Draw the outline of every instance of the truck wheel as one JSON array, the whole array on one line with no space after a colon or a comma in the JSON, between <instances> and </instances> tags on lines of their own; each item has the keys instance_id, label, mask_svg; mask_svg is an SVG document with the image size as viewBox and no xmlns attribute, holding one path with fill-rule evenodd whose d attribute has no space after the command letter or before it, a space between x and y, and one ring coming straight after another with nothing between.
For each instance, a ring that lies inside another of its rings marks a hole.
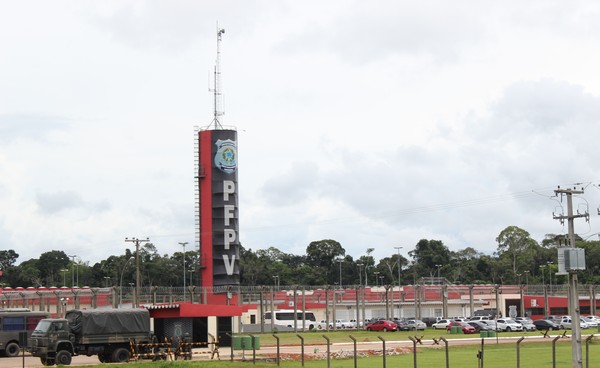
<instances>
[{"instance_id":1,"label":"truck wheel","mask_svg":"<svg viewBox=\"0 0 600 368\"><path fill-rule=\"evenodd\" d=\"M5 348L5 355L9 357L14 357L18 356L20 350L20 346L16 343L15 342L11 342L7 344Z\"/></svg>"},{"instance_id":2,"label":"truck wheel","mask_svg":"<svg viewBox=\"0 0 600 368\"><path fill-rule=\"evenodd\" d=\"M56 364L61 365L70 365L71 363L72 358L71 354L67 351L65 350L60 350L56 355L55 360Z\"/></svg>"},{"instance_id":3,"label":"truck wheel","mask_svg":"<svg viewBox=\"0 0 600 368\"><path fill-rule=\"evenodd\" d=\"M45 366L50 366L54 365L54 359L52 358L48 358L44 356L43 355L40 359L41 363Z\"/></svg>"},{"instance_id":4,"label":"truck wheel","mask_svg":"<svg viewBox=\"0 0 600 368\"><path fill-rule=\"evenodd\" d=\"M113 353L112 357L112 361L121 363L124 362L128 362L129 360L130 355L128 350L124 348L117 348Z\"/></svg>"}]
</instances>

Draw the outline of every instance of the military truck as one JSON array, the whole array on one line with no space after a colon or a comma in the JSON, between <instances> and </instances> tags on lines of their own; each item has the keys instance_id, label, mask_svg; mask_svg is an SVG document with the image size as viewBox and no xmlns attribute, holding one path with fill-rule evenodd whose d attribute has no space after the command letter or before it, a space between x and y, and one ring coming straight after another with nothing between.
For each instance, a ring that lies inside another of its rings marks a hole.
<instances>
[{"instance_id":1,"label":"military truck","mask_svg":"<svg viewBox=\"0 0 600 368\"><path fill-rule=\"evenodd\" d=\"M31 335L28 348L33 356L39 357L43 365L50 366L55 364L60 365L70 365L73 356L82 355L90 356L96 354L101 362L127 362L130 357L130 340L139 343L147 343L151 341L150 320L148 309L111 309L101 310L95 309L93 310L71 310L66 313L65 318L53 318L41 320Z\"/></svg>"}]
</instances>

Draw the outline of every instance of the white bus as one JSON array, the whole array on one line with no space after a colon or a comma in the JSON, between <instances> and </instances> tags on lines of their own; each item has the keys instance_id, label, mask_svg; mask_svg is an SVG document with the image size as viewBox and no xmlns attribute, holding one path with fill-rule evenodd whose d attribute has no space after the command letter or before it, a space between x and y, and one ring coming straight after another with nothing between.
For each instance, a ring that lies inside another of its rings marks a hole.
<instances>
[{"instance_id":1,"label":"white bus","mask_svg":"<svg viewBox=\"0 0 600 368\"><path fill-rule=\"evenodd\" d=\"M264 317L264 321L265 325L270 325L272 320L272 316L274 315L273 324L277 326L284 326L294 328L294 310L276 310L272 312L270 311L265 313ZM305 329L310 330L314 329L316 326L316 318L314 313L310 311L296 311L296 321L298 329L302 329L303 325L303 313L305 317Z\"/></svg>"}]
</instances>

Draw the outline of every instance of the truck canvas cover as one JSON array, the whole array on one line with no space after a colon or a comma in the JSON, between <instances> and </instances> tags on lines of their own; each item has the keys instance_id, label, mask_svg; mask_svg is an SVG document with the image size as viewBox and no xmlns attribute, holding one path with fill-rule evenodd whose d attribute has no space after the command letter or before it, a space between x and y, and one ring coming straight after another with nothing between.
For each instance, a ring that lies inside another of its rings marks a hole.
<instances>
[{"instance_id":1,"label":"truck canvas cover","mask_svg":"<svg viewBox=\"0 0 600 368\"><path fill-rule=\"evenodd\" d=\"M114 309L96 310L72 310L67 312L65 317L68 321L72 333L76 335L124 334L129 333L147 333L150 329L150 321L148 309Z\"/></svg>"}]
</instances>

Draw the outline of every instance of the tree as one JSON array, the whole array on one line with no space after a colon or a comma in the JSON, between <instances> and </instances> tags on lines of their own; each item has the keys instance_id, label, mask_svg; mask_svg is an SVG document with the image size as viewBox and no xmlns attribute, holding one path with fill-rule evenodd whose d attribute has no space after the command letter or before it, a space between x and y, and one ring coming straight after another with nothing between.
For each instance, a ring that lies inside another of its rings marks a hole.
<instances>
[{"instance_id":1,"label":"tree","mask_svg":"<svg viewBox=\"0 0 600 368\"><path fill-rule=\"evenodd\" d=\"M379 273L387 280L390 280L392 284L397 282L398 274L398 267L399 262L401 269L408 264L408 260L402 256L394 253L391 257L386 257L380 260L376 268Z\"/></svg>"},{"instance_id":2,"label":"tree","mask_svg":"<svg viewBox=\"0 0 600 368\"><path fill-rule=\"evenodd\" d=\"M518 258L534 248L538 244L530 236L528 232L516 226L509 226L500 233L496 239L498 243L498 254L501 259L503 255L510 257L512 265L513 276L517 274L517 264Z\"/></svg>"},{"instance_id":3,"label":"tree","mask_svg":"<svg viewBox=\"0 0 600 368\"><path fill-rule=\"evenodd\" d=\"M46 280L46 285L55 286L56 278L60 276L60 270L68 268L71 263L68 255L63 251L53 250L48 252L42 253L39 258L38 268L40 272L40 277L44 280Z\"/></svg>"},{"instance_id":4,"label":"tree","mask_svg":"<svg viewBox=\"0 0 600 368\"><path fill-rule=\"evenodd\" d=\"M345 254L345 250L340 243L334 240L326 239L328 240L315 241L311 242L306 249L307 258L307 264L314 267L318 268L321 272L325 274L325 281L333 283L334 278L329 276L336 273L330 272L336 258L343 257Z\"/></svg>"},{"instance_id":5,"label":"tree","mask_svg":"<svg viewBox=\"0 0 600 368\"><path fill-rule=\"evenodd\" d=\"M341 257L345 255L345 250L340 243L334 240L326 239L328 240L314 241L310 243L306 250L307 260L308 264L318 267L330 267L336 258Z\"/></svg>"},{"instance_id":6,"label":"tree","mask_svg":"<svg viewBox=\"0 0 600 368\"><path fill-rule=\"evenodd\" d=\"M11 250L0 250L0 270L6 270L10 267L14 265L19 256L14 250L10 249Z\"/></svg>"},{"instance_id":7,"label":"tree","mask_svg":"<svg viewBox=\"0 0 600 368\"><path fill-rule=\"evenodd\" d=\"M437 269L437 265L448 265L450 261L450 250L439 240L430 240L422 239L417 244L414 250L410 251L409 254L413 259L415 263L415 271L421 276L433 276Z\"/></svg>"}]
</instances>

